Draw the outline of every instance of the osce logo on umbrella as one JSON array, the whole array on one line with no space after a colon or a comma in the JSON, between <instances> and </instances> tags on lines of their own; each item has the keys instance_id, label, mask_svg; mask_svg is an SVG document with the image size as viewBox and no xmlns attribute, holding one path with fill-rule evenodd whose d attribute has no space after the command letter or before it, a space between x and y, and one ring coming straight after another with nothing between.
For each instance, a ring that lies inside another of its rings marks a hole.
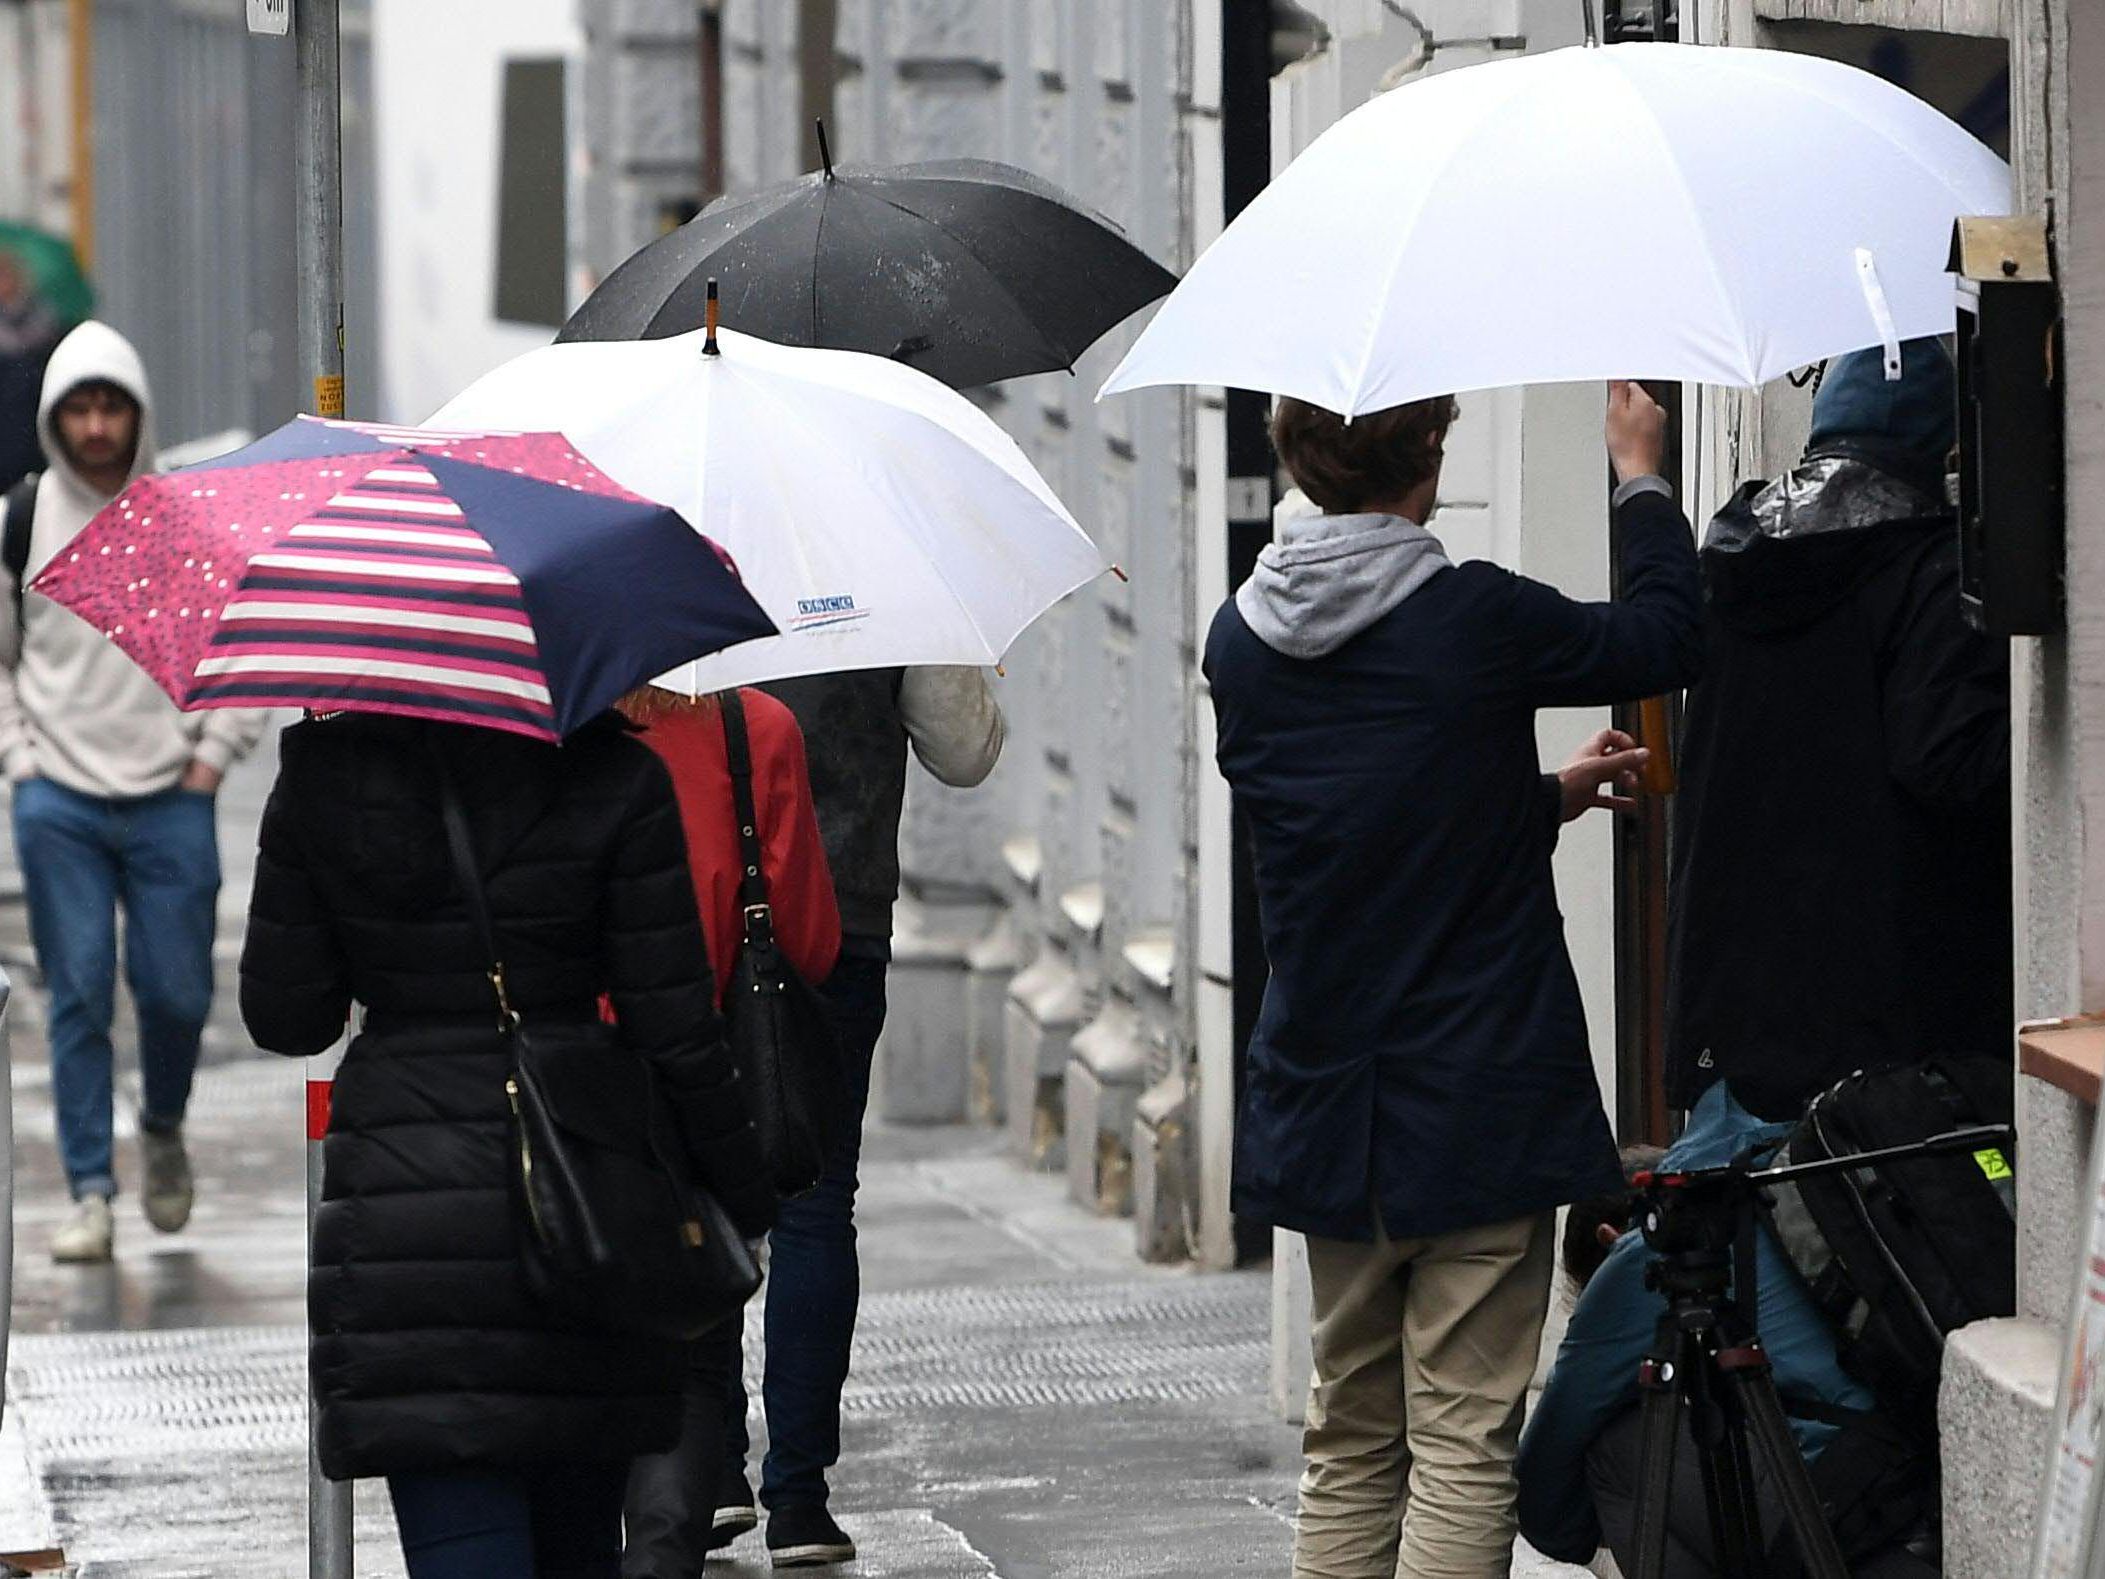
<instances>
[{"instance_id":1,"label":"osce logo on umbrella","mask_svg":"<svg viewBox=\"0 0 2105 1579\"><path fill-rule=\"evenodd\" d=\"M852 595L841 594L797 599L796 613L789 623L792 631L806 631L851 623L868 618L871 610L858 607Z\"/></svg>"}]
</instances>

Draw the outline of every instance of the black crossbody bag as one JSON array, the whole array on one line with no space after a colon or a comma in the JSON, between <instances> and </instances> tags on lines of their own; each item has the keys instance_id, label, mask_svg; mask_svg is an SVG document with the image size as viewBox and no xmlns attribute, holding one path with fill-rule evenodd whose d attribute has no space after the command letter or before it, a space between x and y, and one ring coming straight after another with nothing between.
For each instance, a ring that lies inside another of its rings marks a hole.
<instances>
[{"instance_id":1,"label":"black crossbody bag","mask_svg":"<svg viewBox=\"0 0 2105 1579\"><path fill-rule=\"evenodd\" d=\"M645 1059L623 1043L617 1028L595 1021L528 1025L510 1004L502 961L457 787L447 765L434 751L451 860L483 950L512 1066L505 1082L511 1117L506 1160L516 1206L519 1254L529 1287L540 1302L589 1326L688 1341L736 1315L762 1281L755 1257L713 1195L697 1179L657 1077Z\"/></svg>"},{"instance_id":2,"label":"black crossbody bag","mask_svg":"<svg viewBox=\"0 0 2105 1579\"><path fill-rule=\"evenodd\" d=\"M750 744L741 697L727 690L719 699L740 841L742 941L724 1003L728 1040L739 1067L764 1159L780 1196L788 1198L808 1192L819 1183L834 1139L846 1118L840 1041L826 1004L785 959L777 942L753 791Z\"/></svg>"}]
</instances>

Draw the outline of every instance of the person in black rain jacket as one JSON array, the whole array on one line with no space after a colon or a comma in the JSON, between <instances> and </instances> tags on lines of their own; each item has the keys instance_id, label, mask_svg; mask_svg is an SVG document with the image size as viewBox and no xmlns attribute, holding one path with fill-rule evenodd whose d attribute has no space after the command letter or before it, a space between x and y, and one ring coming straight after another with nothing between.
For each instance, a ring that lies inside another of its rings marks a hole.
<instances>
[{"instance_id":1,"label":"person in black rain jacket","mask_svg":"<svg viewBox=\"0 0 2105 1579\"><path fill-rule=\"evenodd\" d=\"M240 982L243 1017L259 1046L297 1056L334 1044L355 1002L366 1018L336 1077L309 1291L321 1466L332 1479L388 1475L412 1579L501 1572L610 1579L619 1571L621 1498L630 1457L669 1446L677 1432L683 1345L581 1328L537 1307L521 1280L507 1170L507 1045L498 1034L487 962L452 872L440 809L434 745L460 785L514 1003L527 1020L592 1019L609 996L624 1038L657 1066L705 1179L743 1233L758 1236L771 1222L773 1197L723 1037L673 790L661 761L610 715L555 746L487 730L349 714L297 724L282 736L280 774L266 809Z\"/></svg>"},{"instance_id":2,"label":"person in black rain jacket","mask_svg":"<svg viewBox=\"0 0 2105 1579\"><path fill-rule=\"evenodd\" d=\"M1852 1071L1935 1055L2005 1051L2013 1032L2008 644L1967 627L1959 603L1957 528L1943 483L1954 432L1952 363L1936 339L1904 345L1901 378L1887 381L1878 348L1836 359L1821 380L1803 463L1779 480L1746 484L1710 525L1700 558L1708 604L1706 676L1688 698L1670 877L1668 1099L1686 1109L1718 1078L1747 1110L1765 1119L1795 1118L1809 1098Z\"/></svg>"}]
</instances>

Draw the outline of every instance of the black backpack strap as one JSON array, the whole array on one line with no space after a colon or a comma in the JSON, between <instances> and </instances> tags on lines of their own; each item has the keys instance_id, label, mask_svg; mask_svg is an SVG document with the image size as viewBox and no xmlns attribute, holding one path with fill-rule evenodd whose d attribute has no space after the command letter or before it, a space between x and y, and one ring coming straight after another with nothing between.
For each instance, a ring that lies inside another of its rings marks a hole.
<instances>
[{"instance_id":1,"label":"black backpack strap","mask_svg":"<svg viewBox=\"0 0 2105 1579\"><path fill-rule=\"evenodd\" d=\"M727 764L732 786L741 855L740 901L743 918L744 940L749 947L773 947L774 937L772 912L752 783L752 763L749 737L741 695L734 689L719 693L718 702L725 739Z\"/></svg>"},{"instance_id":2,"label":"black backpack strap","mask_svg":"<svg viewBox=\"0 0 2105 1579\"><path fill-rule=\"evenodd\" d=\"M27 570L41 473L31 473L18 481L6 494L4 530L0 530L0 560L9 572L18 630L21 626Z\"/></svg>"}]
</instances>

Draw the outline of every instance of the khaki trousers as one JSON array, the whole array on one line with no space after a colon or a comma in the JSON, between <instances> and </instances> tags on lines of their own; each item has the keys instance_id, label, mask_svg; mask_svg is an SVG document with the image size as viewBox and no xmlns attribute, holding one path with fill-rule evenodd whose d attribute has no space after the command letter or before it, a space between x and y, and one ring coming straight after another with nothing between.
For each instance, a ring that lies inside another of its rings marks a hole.
<instances>
[{"instance_id":1,"label":"khaki trousers","mask_svg":"<svg viewBox=\"0 0 2105 1579\"><path fill-rule=\"evenodd\" d=\"M1516 1530L1513 1461L1549 1298L1555 1214L1543 1214L1427 1238L1366 1244L1310 1237L1314 1370L1307 1412L1293 1579L1506 1579Z\"/></svg>"}]
</instances>

